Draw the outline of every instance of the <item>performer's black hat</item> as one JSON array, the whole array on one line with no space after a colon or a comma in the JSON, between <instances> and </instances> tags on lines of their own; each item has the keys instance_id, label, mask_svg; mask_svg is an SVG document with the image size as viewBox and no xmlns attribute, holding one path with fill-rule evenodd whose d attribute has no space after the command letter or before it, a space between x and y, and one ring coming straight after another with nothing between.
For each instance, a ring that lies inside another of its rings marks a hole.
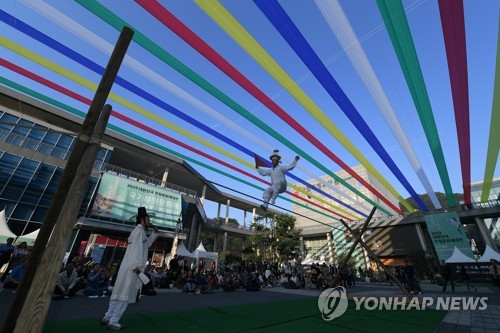
<instances>
[{"instance_id":1,"label":"performer's black hat","mask_svg":"<svg viewBox=\"0 0 500 333\"><path fill-rule=\"evenodd\" d=\"M138 216L139 218L143 217L148 216L147 212L145 207L139 207L138 210Z\"/></svg>"},{"instance_id":2,"label":"performer's black hat","mask_svg":"<svg viewBox=\"0 0 500 333\"><path fill-rule=\"evenodd\" d=\"M136 217L136 225L137 225L141 223L141 219L147 216L149 216L147 212L145 207L139 207L138 209L138 213Z\"/></svg>"}]
</instances>

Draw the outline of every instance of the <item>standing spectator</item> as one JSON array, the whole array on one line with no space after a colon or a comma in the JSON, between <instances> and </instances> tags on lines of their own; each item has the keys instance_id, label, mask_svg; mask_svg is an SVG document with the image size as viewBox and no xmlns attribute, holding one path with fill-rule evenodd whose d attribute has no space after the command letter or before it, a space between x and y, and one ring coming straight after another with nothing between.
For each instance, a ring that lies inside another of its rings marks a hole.
<instances>
[{"instance_id":1,"label":"standing spectator","mask_svg":"<svg viewBox=\"0 0 500 333\"><path fill-rule=\"evenodd\" d=\"M448 282L450 282L452 288L452 292L456 291L455 290L454 278L453 273L450 267L445 261L446 260L441 260L441 264L440 269L441 267L441 273L443 281L443 286L442 291L444 292L446 291Z\"/></svg>"},{"instance_id":2,"label":"standing spectator","mask_svg":"<svg viewBox=\"0 0 500 333\"><path fill-rule=\"evenodd\" d=\"M11 244L14 242L14 238L8 238L5 244L0 244L0 272L1 272L4 265L9 263L12 255L15 249L15 246ZM9 265L8 264L1 278L1 282L4 282L6 278L9 273Z\"/></svg>"},{"instance_id":3,"label":"standing spectator","mask_svg":"<svg viewBox=\"0 0 500 333\"><path fill-rule=\"evenodd\" d=\"M500 287L500 267L496 264L498 263L497 260L493 259L490 259L490 263L489 270L492 276L493 282L495 286Z\"/></svg>"},{"instance_id":4,"label":"standing spectator","mask_svg":"<svg viewBox=\"0 0 500 333\"><path fill-rule=\"evenodd\" d=\"M415 271L413 266L409 264L408 260L404 260L403 273L405 277L406 284L406 288L413 294L413 293L417 293L421 294L421 290L420 286L416 280L415 275Z\"/></svg>"},{"instance_id":5,"label":"standing spectator","mask_svg":"<svg viewBox=\"0 0 500 333\"><path fill-rule=\"evenodd\" d=\"M68 263L64 271L59 274L56 282L56 286L54 292L57 298L69 298L75 295L76 289L75 287L77 283L78 278L78 274L74 269L74 263Z\"/></svg>"},{"instance_id":6,"label":"standing spectator","mask_svg":"<svg viewBox=\"0 0 500 333\"><path fill-rule=\"evenodd\" d=\"M105 315L101 320L102 324L107 325L108 329L113 330L125 329L125 326L119 323L120 320L127 308L129 303L135 303L142 283L138 276L144 270L149 248L159 235L158 229L151 225L154 229L149 237L147 233L149 231L150 221L149 217L144 207L139 207L136 221L136 225L128 239L128 245L124 257L117 275L117 278L110 299L108 310Z\"/></svg>"},{"instance_id":7,"label":"standing spectator","mask_svg":"<svg viewBox=\"0 0 500 333\"><path fill-rule=\"evenodd\" d=\"M25 258L23 263L22 264L15 267L10 273L6 279L6 281L3 286L3 288L12 289L16 289L22 278L27 261L28 263L28 258Z\"/></svg>"},{"instance_id":8,"label":"standing spectator","mask_svg":"<svg viewBox=\"0 0 500 333\"><path fill-rule=\"evenodd\" d=\"M463 281L468 291L471 291L472 287L470 285L470 278L468 274L466 268L465 270L465 266L462 265L460 270L460 274ZM478 288L474 287L474 291L477 291L477 289Z\"/></svg>"},{"instance_id":9,"label":"standing spectator","mask_svg":"<svg viewBox=\"0 0 500 333\"><path fill-rule=\"evenodd\" d=\"M27 243L26 242L22 242L16 247L15 247L6 270L6 273L10 272L11 270L24 262L24 260L28 255Z\"/></svg>"}]
</instances>

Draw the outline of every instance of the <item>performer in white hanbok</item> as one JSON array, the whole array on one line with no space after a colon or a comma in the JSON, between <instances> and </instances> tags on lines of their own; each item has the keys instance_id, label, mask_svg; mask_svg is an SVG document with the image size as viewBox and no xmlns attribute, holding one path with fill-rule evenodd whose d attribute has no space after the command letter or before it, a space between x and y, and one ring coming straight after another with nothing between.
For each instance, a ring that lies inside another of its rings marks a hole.
<instances>
[{"instance_id":1,"label":"performer in white hanbok","mask_svg":"<svg viewBox=\"0 0 500 333\"><path fill-rule=\"evenodd\" d=\"M135 227L128 239L128 245L115 282L109 304L108 310L100 322L104 325L107 325L108 329L113 330L120 330L126 327L119 322L129 303L135 303L139 293L142 283L138 276L145 268L149 248L159 235L158 229L154 226L150 224L150 220L145 208L140 206L138 213ZM148 237L149 225L154 229Z\"/></svg>"},{"instance_id":2,"label":"performer in white hanbok","mask_svg":"<svg viewBox=\"0 0 500 333\"><path fill-rule=\"evenodd\" d=\"M264 203L260 207L263 211L267 211L269 203L274 204L276 197L280 194L285 192L287 187L287 182L285 176L286 172L294 169L300 157L296 156L293 162L288 166L279 166L281 158L279 154L279 150L274 150L273 154L269 157L273 165L272 169L259 169L260 163L256 163L256 166L260 175L265 176L271 176L271 186L264 191L263 195L263 199Z\"/></svg>"}]
</instances>

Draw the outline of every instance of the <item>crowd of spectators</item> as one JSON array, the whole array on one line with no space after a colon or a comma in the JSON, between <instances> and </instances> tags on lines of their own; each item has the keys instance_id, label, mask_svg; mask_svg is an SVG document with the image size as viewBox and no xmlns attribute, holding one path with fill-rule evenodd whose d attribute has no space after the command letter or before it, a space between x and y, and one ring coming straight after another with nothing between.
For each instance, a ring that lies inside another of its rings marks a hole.
<instances>
[{"instance_id":1,"label":"crowd of spectators","mask_svg":"<svg viewBox=\"0 0 500 333\"><path fill-rule=\"evenodd\" d=\"M340 267L324 263L314 263L304 266L297 262L269 262L262 260L231 263L222 267L216 267L214 260L208 263L203 260L196 262L191 258L182 258L176 255L165 265L147 265L144 273L151 279L142 289L142 295L154 296L159 288L176 288L185 293L194 294L210 293L216 290L226 291L230 292L240 288L249 291L258 291L264 288L281 287L292 289L322 289L340 286L351 288L355 286L357 279L366 282L392 283L389 277L382 271L375 271L371 268L365 270L348 265L339 272ZM78 293L90 297L106 296L111 294L113 278L110 268L92 262L92 257L89 255L81 259L75 258L64 267L58 276L54 293L54 298L70 298ZM12 259L9 263L10 274L4 274L7 278L4 288L16 288L21 277L28 253L22 243L19 250L12 246L4 246L4 253L9 253ZM410 290L416 293L421 292L412 266L405 262L404 266L393 267L393 274ZM10 267L15 262L16 266Z\"/></svg>"},{"instance_id":2,"label":"crowd of spectators","mask_svg":"<svg viewBox=\"0 0 500 333\"><path fill-rule=\"evenodd\" d=\"M355 285L355 269L348 266L339 274L339 278L334 283L334 277L338 270L337 266L325 264L314 264L305 267L296 262L284 262L248 261L243 263L237 262L215 269L215 263L208 265L202 260L193 264L191 259L184 260L176 256L170 260L169 264L162 267L151 267L151 274L154 288L177 288L186 293L209 293L215 290L232 291L239 289L245 289L249 291L257 291L263 288L282 287L292 289L304 288L309 289L322 289L342 285L348 288Z\"/></svg>"}]
</instances>

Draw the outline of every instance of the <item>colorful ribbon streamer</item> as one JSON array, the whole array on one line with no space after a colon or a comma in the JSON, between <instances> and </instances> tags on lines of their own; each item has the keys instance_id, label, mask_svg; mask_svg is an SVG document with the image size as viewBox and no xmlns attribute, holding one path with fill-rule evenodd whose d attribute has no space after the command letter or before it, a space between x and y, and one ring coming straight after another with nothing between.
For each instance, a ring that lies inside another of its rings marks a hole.
<instances>
[{"instance_id":1,"label":"colorful ribbon streamer","mask_svg":"<svg viewBox=\"0 0 500 333\"><path fill-rule=\"evenodd\" d=\"M16 25L20 31L26 32L39 41L99 74L104 73L104 68L70 49L60 43L30 27L20 20L15 20ZM61 67L39 56L15 43L0 36L0 44L66 77L79 83L92 90L96 90L96 85ZM207 130L209 127L203 124L169 105L120 77L118 75L115 82L123 87L149 101L170 113L186 121L213 136L214 129ZM218 147L195 135L191 134L190 138L210 148L217 147L216 151L241 163L248 167L253 168L252 164L219 147ZM120 103L145 116L156 121L161 118L146 110L112 93L111 92L110 97L120 102ZM328 201L306 192L302 189L293 184L289 184L289 186L302 193L335 208L352 217L356 217L342 208L333 205ZM253 156L251 151L239 144L217 132L217 137L237 149L248 155ZM190 133L170 123L163 119L162 124L166 125L182 134ZM313 186L300 178L290 173L286 174L309 187ZM5 22L8 14L0 10L0 20ZM322 192L328 196L333 197L327 193L314 187L318 192ZM350 208L358 213L365 214L357 210Z\"/></svg>"},{"instance_id":2,"label":"colorful ribbon streamer","mask_svg":"<svg viewBox=\"0 0 500 333\"><path fill-rule=\"evenodd\" d=\"M262 1L260 0L253 1L299 57L349 119L396 177L406 189L422 210L428 210L426 206L397 166L363 118L325 66L321 60L277 1L271 0ZM376 171L375 177L404 204L409 205L396 191L380 173ZM317 107L316 112L311 114L320 113L314 117L326 128L331 127L332 121ZM370 163L369 170L372 174L375 169ZM204 3L214 3L209 1ZM264 63L264 59L260 60Z\"/></svg>"},{"instance_id":3,"label":"colorful ribbon streamer","mask_svg":"<svg viewBox=\"0 0 500 333\"><path fill-rule=\"evenodd\" d=\"M141 76L149 80L173 95L191 105L195 108L222 123L236 133L243 136L249 141L261 147L263 151L271 151L275 148L260 138L236 123L233 119L228 119L214 109L180 88L153 70L147 67L139 61L127 54L122 65L131 69ZM113 46L102 38L54 8L44 2L24 0L19 0L24 4L84 41L100 50L106 54L110 55L113 50ZM363 203L349 195L345 194L341 189L334 186L318 176L309 168L299 164L296 168L308 175L320 183L325 187L337 193L350 202L355 202L359 209L368 210L370 209ZM40 32L30 26L25 27L25 23L9 15L6 19L6 23L40 41L37 37ZM329 194L306 182L306 187L310 188L317 192L322 194L336 202L340 201ZM282 154L283 161L291 162L292 158ZM325 203L330 206L335 207L329 203Z\"/></svg>"},{"instance_id":4,"label":"colorful ribbon streamer","mask_svg":"<svg viewBox=\"0 0 500 333\"><path fill-rule=\"evenodd\" d=\"M455 118L458 139L464 194L464 202L467 206L471 204L471 172L470 149L469 97L466 46L466 41L463 2L462 0L439 0L439 7L447 57L454 106Z\"/></svg>"},{"instance_id":5,"label":"colorful ribbon streamer","mask_svg":"<svg viewBox=\"0 0 500 333\"><path fill-rule=\"evenodd\" d=\"M127 22L123 20L94 0L74 0L89 10L111 26L120 31L123 26L126 25L135 31L133 40L151 53L189 79L216 98L269 134L311 163L372 205L373 205L389 216L394 215L378 203L372 200L347 183L324 166L311 156L280 134L278 132L241 106L217 88L186 66L181 62L149 39ZM397 213L402 214L398 207Z\"/></svg>"},{"instance_id":6,"label":"colorful ribbon streamer","mask_svg":"<svg viewBox=\"0 0 500 333\"><path fill-rule=\"evenodd\" d=\"M277 115L331 159L345 170L385 203L390 207L400 214L402 214L401 210L360 176L341 160L322 143L272 100L208 45L190 30L180 21L166 9L156 2L152 2L136 0L140 5L167 27L177 34L185 41L212 62L220 69ZM337 180L345 186L375 206L380 207L379 205L352 186L343 180Z\"/></svg>"},{"instance_id":7,"label":"colorful ribbon streamer","mask_svg":"<svg viewBox=\"0 0 500 333\"><path fill-rule=\"evenodd\" d=\"M424 187L432 203L436 209L442 209L441 205L433 188L408 138L405 133L391 104L388 99L376 74L370 63L368 58L347 17L343 10L339 0L314 0L322 15L336 37L343 51L347 56L378 107L413 169Z\"/></svg>"},{"instance_id":8,"label":"colorful ribbon streamer","mask_svg":"<svg viewBox=\"0 0 500 333\"><path fill-rule=\"evenodd\" d=\"M400 0L376 0L401 66L423 127L427 139L444 188L449 206L456 206L456 203L450 181L443 152L431 106L415 48L403 6Z\"/></svg>"},{"instance_id":9,"label":"colorful ribbon streamer","mask_svg":"<svg viewBox=\"0 0 500 333\"><path fill-rule=\"evenodd\" d=\"M490 191L492 186L492 182L497 161L498 161L500 146L500 131L496 128L500 122L500 22L499 20L497 47L496 68L495 73L495 77L492 108L488 146L484 178L481 196L481 201L484 202L489 200Z\"/></svg>"}]
</instances>

